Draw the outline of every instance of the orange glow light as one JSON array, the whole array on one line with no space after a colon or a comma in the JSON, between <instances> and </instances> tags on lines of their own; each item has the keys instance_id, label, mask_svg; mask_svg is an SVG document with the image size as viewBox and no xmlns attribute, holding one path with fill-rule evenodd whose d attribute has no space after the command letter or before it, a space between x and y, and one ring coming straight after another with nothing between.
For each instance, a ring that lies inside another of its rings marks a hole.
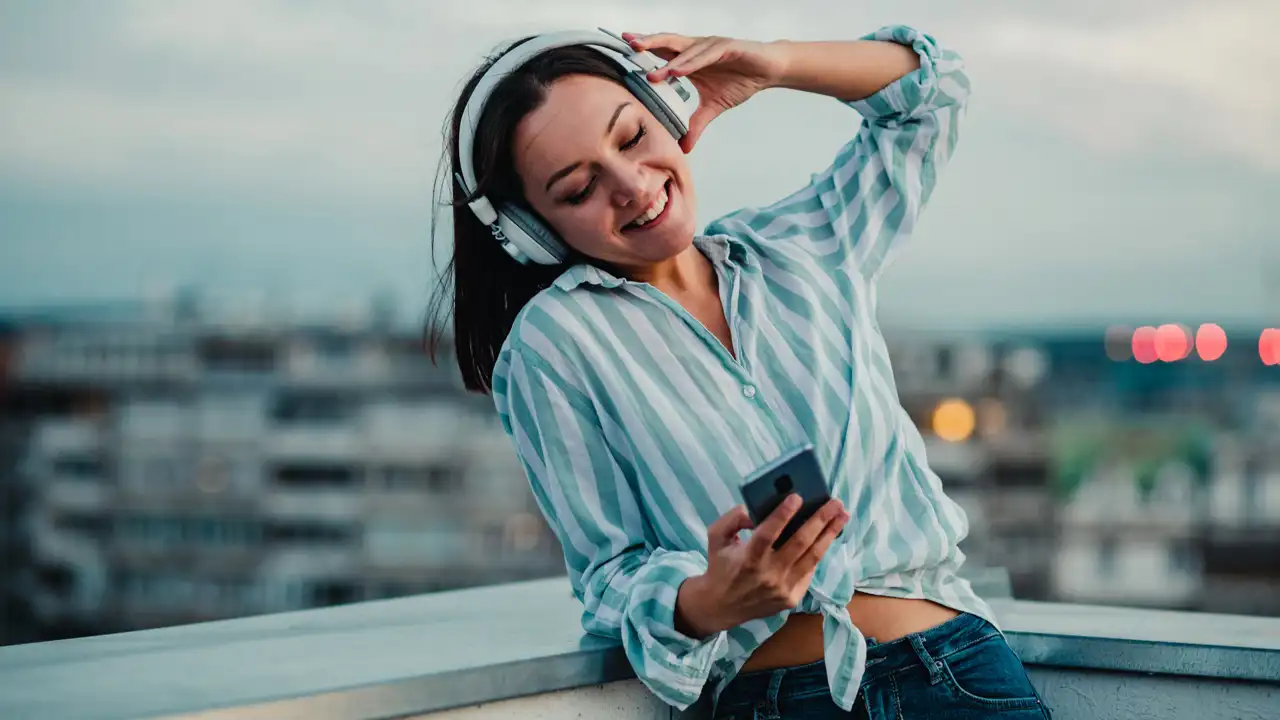
<instances>
[{"instance_id":1,"label":"orange glow light","mask_svg":"<svg viewBox=\"0 0 1280 720\"><path fill-rule=\"evenodd\" d=\"M934 412L932 422L934 433L943 440L950 442L962 442L969 439L975 429L976 419L973 407L962 399L948 399L938 405Z\"/></svg>"}]
</instances>

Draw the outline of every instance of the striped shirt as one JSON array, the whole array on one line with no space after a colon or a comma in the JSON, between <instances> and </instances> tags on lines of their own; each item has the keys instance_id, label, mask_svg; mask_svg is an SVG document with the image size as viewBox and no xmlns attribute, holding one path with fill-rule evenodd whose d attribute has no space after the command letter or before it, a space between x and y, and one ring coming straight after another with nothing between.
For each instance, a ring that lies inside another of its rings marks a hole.
<instances>
[{"instance_id":1,"label":"striped shirt","mask_svg":"<svg viewBox=\"0 0 1280 720\"><path fill-rule=\"evenodd\" d=\"M716 699L750 655L794 612L822 614L828 681L836 704L851 709L863 677L867 644L845 608L855 592L930 600L995 621L988 606L956 572L965 558L957 543L968 533L967 519L928 466L921 436L899 403L888 354L876 318L876 279L909 235L954 147L969 88L961 59L918 30L893 25L863 37L898 42L916 49L922 66L868 98L846 103L862 117L855 135L809 183L769 206L740 209L711 223L693 244L712 261L733 340L732 353L690 313L651 285L614 276L590 264L573 265L521 310L493 368L493 394L498 414L515 447L539 506L562 545L571 585L583 608L584 631L618 639L640 681L669 704L685 710L710 684ZM846 530L820 561L804 600L796 609L753 620L706 638L691 638L675 630L674 606L681 581L707 570L707 527L738 503L744 476L805 441L814 445L833 494L852 512Z\"/></svg>"}]
</instances>

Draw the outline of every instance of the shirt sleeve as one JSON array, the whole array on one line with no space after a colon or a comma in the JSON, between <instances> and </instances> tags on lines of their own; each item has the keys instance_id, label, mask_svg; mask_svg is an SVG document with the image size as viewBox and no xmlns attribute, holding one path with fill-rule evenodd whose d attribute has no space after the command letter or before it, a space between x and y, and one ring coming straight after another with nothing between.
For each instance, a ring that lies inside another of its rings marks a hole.
<instances>
[{"instance_id":1,"label":"shirt sleeve","mask_svg":"<svg viewBox=\"0 0 1280 720\"><path fill-rule=\"evenodd\" d=\"M562 546L573 593L583 605L582 627L589 633L618 639L638 678L664 701L683 710L698 699L715 660L727 644L726 631L700 640L681 633L675 628L675 603L680 584L708 569L705 554L695 551L674 551L654 546L634 493L627 462L612 451L591 401L540 356L527 350L502 352L495 367L493 389L499 417L514 445L539 507Z\"/></svg>"},{"instance_id":2,"label":"shirt sleeve","mask_svg":"<svg viewBox=\"0 0 1280 720\"><path fill-rule=\"evenodd\" d=\"M739 210L711 223L706 234L730 234L778 248L801 246L822 258L829 268L855 270L874 283L912 232L934 189L939 172L952 157L969 94L969 80L961 57L918 30L899 25L882 28L860 39L898 42L915 50L921 66L864 99L844 102L863 117L856 134L838 150L832 162L800 189L769 206Z\"/></svg>"}]
</instances>

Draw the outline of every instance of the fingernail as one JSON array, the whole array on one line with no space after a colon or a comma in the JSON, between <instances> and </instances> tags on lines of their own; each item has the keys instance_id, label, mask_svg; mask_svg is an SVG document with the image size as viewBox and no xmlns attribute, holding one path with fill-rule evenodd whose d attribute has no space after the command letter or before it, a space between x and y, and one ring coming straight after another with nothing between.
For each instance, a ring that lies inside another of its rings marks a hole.
<instances>
[{"instance_id":1,"label":"fingernail","mask_svg":"<svg viewBox=\"0 0 1280 720\"><path fill-rule=\"evenodd\" d=\"M793 509L798 507L801 503L801 497L797 494L793 493L788 496L786 501L788 509Z\"/></svg>"}]
</instances>

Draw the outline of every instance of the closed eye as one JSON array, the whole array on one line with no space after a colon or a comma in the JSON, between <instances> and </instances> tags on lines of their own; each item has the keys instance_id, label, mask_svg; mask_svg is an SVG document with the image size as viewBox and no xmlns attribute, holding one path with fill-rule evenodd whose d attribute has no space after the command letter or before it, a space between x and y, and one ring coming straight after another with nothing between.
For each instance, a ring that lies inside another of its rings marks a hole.
<instances>
[{"instance_id":1,"label":"closed eye","mask_svg":"<svg viewBox=\"0 0 1280 720\"><path fill-rule=\"evenodd\" d=\"M595 178L581 191L564 199L571 205L579 205L584 202L589 196L595 184ZM647 133L647 129L644 123L641 123L635 135L620 147L624 151L629 150L637 146Z\"/></svg>"},{"instance_id":2,"label":"closed eye","mask_svg":"<svg viewBox=\"0 0 1280 720\"><path fill-rule=\"evenodd\" d=\"M622 147L623 150L627 150L636 146L646 134L646 126L642 123L641 123L635 136Z\"/></svg>"}]
</instances>

